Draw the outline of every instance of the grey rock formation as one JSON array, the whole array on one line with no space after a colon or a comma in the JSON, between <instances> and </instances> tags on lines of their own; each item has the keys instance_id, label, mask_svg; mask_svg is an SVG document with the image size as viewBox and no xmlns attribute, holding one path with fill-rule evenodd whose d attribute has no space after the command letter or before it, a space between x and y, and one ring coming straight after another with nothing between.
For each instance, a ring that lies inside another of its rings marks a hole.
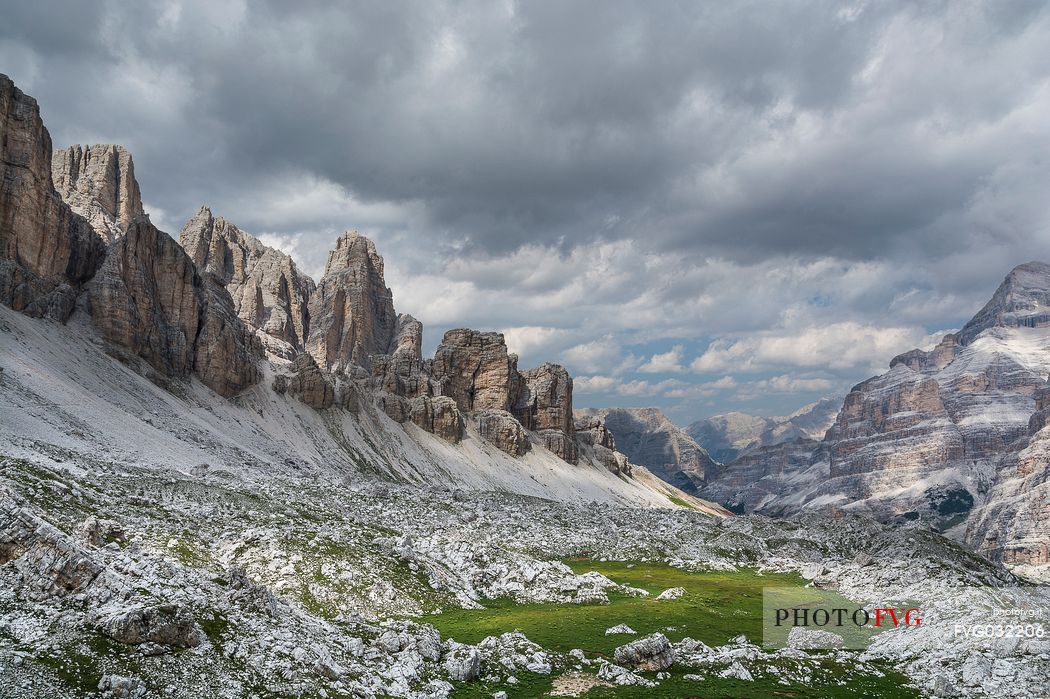
<instances>
[{"instance_id":1,"label":"grey rock formation","mask_svg":"<svg viewBox=\"0 0 1050 699\"><path fill-rule=\"evenodd\" d=\"M280 394L287 393L297 398L309 406L319 410L331 407L335 401L335 387L327 375L322 372L311 355L304 353L292 362L289 367L292 375L280 374L274 378L273 389Z\"/></svg>"},{"instance_id":2,"label":"grey rock formation","mask_svg":"<svg viewBox=\"0 0 1050 699\"><path fill-rule=\"evenodd\" d=\"M674 661L674 652L668 639L661 633L656 633L614 649L614 660L618 665L642 671L659 671L670 667Z\"/></svg>"},{"instance_id":3,"label":"grey rock formation","mask_svg":"<svg viewBox=\"0 0 1050 699\"><path fill-rule=\"evenodd\" d=\"M826 474L826 456L817 441L801 438L796 440L759 447L722 466L716 476L708 481L700 491L702 497L712 499L738 514L760 510L768 514L775 514L781 508L785 511L792 511L792 506L782 502L796 490L795 479L811 470L820 475Z\"/></svg>"},{"instance_id":4,"label":"grey rock formation","mask_svg":"<svg viewBox=\"0 0 1050 699\"><path fill-rule=\"evenodd\" d=\"M522 371L518 382L518 394L513 413L526 429L539 432L547 448L569 463L576 463L578 458L572 404L572 378L561 365L546 363L537 368Z\"/></svg>"},{"instance_id":5,"label":"grey rock formation","mask_svg":"<svg viewBox=\"0 0 1050 699\"><path fill-rule=\"evenodd\" d=\"M101 632L118 642L130 645L153 643L179 648L190 648L199 646L205 636L197 625L191 612L181 605L162 604L158 605L132 607L107 616L99 620L98 627Z\"/></svg>"},{"instance_id":6,"label":"grey rock formation","mask_svg":"<svg viewBox=\"0 0 1050 699\"><path fill-rule=\"evenodd\" d=\"M588 414L583 415L575 420L576 439L578 445L583 451L588 452L613 473L631 475L631 467L627 456L617 450L614 437L601 416Z\"/></svg>"},{"instance_id":7,"label":"grey rock formation","mask_svg":"<svg viewBox=\"0 0 1050 699\"><path fill-rule=\"evenodd\" d=\"M813 507L833 512L865 512L885 521L919 521L952 534L990 556L1014 563L1045 564L1050 523L1046 421L1049 401L1045 398L1050 370L1050 264L1028 263L1011 270L992 298L959 333L946 335L933 349L908 351L891 360L889 371L854 386L821 444L796 443L782 449L762 450L728 466L702 494L739 507L777 515Z\"/></svg>"},{"instance_id":8,"label":"grey rock formation","mask_svg":"<svg viewBox=\"0 0 1050 699\"><path fill-rule=\"evenodd\" d=\"M463 423L462 416L455 402L450 398L442 396L433 397L425 396L419 396L409 401L409 418L417 425L428 432L432 433L451 443L457 443L461 440L463 433Z\"/></svg>"},{"instance_id":9,"label":"grey rock formation","mask_svg":"<svg viewBox=\"0 0 1050 699\"><path fill-rule=\"evenodd\" d=\"M455 329L447 331L436 351L432 367L433 378L439 383L439 392L454 399L461 411L468 412L479 410L507 411L514 405L519 387L516 355L509 354L503 334L494 332L483 332L467 329Z\"/></svg>"},{"instance_id":10,"label":"grey rock formation","mask_svg":"<svg viewBox=\"0 0 1050 699\"><path fill-rule=\"evenodd\" d=\"M89 286L89 298L94 321L108 340L141 356L162 374L186 378L193 369L193 346L201 321L201 280L191 260L172 238L158 230L146 219L137 219L129 228L125 236L111 246L104 264Z\"/></svg>"},{"instance_id":11,"label":"grey rock formation","mask_svg":"<svg viewBox=\"0 0 1050 699\"><path fill-rule=\"evenodd\" d=\"M103 573L103 566L82 548L71 541L60 531L34 514L23 501L5 488L0 487L0 566L10 565L19 572L21 581L26 590L52 596L64 596L84 591Z\"/></svg>"},{"instance_id":12,"label":"grey rock formation","mask_svg":"<svg viewBox=\"0 0 1050 699\"><path fill-rule=\"evenodd\" d=\"M522 456L530 449L528 434L518 421L511 413L501 410L483 410L476 412L472 415L481 436L501 450L513 456Z\"/></svg>"},{"instance_id":13,"label":"grey rock formation","mask_svg":"<svg viewBox=\"0 0 1050 699\"><path fill-rule=\"evenodd\" d=\"M581 417L600 417L609 431L613 433L617 447L626 455L631 462L645 466L655 475L687 492L696 493L718 467L704 449L700 446L680 428L675 425L660 411L654 408L608 408L597 410L579 410Z\"/></svg>"},{"instance_id":14,"label":"grey rock formation","mask_svg":"<svg viewBox=\"0 0 1050 699\"><path fill-rule=\"evenodd\" d=\"M1015 267L998 288L990 300L958 333L957 340L960 345L969 345L984 331L994 327L1015 328L1040 328L1050 326L1050 264L1034 261Z\"/></svg>"},{"instance_id":15,"label":"grey rock formation","mask_svg":"<svg viewBox=\"0 0 1050 699\"><path fill-rule=\"evenodd\" d=\"M202 285L201 329L194 343L194 370L203 383L224 397L230 397L256 383L261 375L255 362L262 354L262 348L257 339L237 316L231 297L216 279L210 274L203 277Z\"/></svg>"},{"instance_id":16,"label":"grey rock formation","mask_svg":"<svg viewBox=\"0 0 1050 699\"><path fill-rule=\"evenodd\" d=\"M189 257L171 237L155 228L145 217L133 221L125 235L110 246L105 262L88 287L92 318L107 340L140 356L163 375L186 379L195 370L206 385L227 397L256 382L260 376L254 362L260 351L248 330L234 314L230 297L214 279L202 277Z\"/></svg>"},{"instance_id":17,"label":"grey rock formation","mask_svg":"<svg viewBox=\"0 0 1050 699\"><path fill-rule=\"evenodd\" d=\"M126 542L127 536L123 527L116 520L100 519L90 515L81 525L78 534L81 542L92 547L101 547L113 542Z\"/></svg>"},{"instance_id":18,"label":"grey rock formation","mask_svg":"<svg viewBox=\"0 0 1050 699\"><path fill-rule=\"evenodd\" d=\"M54 152L52 160L52 177L56 190L75 212L84 217L103 240L110 243L122 236L133 221L144 215L138 183L135 178L133 161L130 153L123 146L108 144L75 145Z\"/></svg>"},{"instance_id":19,"label":"grey rock formation","mask_svg":"<svg viewBox=\"0 0 1050 699\"><path fill-rule=\"evenodd\" d=\"M61 198L53 186L51 168L52 146L50 136L42 123L36 101L19 90L7 76L0 74L0 302L36 317L46 316L65 321L73 311L78 287L92 277L105 255L105 245L85 219L75 214Z\"/></svg>"},{"instance_id":20,"label":"grey rock formation","mask_svg":"<svg viewBox=\"0 0 1050 699\"><path fill-rule=\"evenodd\" d=\"M394 310L391 292L385 285L383 260L371 240L354 232L348 232L339 238L335 249L330 251L324 275L309 303L310 331L306 349L323 369L351 364L370 369L372 355L390 354L394 346L398 331L398 319Z\"/></svg>"},{"instance_id":21,"label":"grey rock formation","mask_svg":"<svg viewBox=\"0 0 1050 699\"><path fill-rule=\"evenodd\" d=\"M1029 420L1028 433L1016 443L1017 450L1006 455L1000 463L987 495L978 502L967 523L964 539L979 550L999 554L1005 563L1039 566L1050 563L1050 458L1050 382L1036 392L1036 411Z\"/></svg>"},{"instance_id":22,"label":"grey rock formation","mask_svg":"<svg viewBox=\"0 0 1050 699\"><path fill-rule=\"evenodd\" d=\"M268 351L285 358L292 358L302 350L309 331L309 300L315 288L314 282L299 271L291 257L262 243L221 217L215 217L207 207L203 207L185 226L180 235L180 242L200 271L212 273L224 284L232 299L236 315L246 324L259 331Z\"/></svg>"}]
</instances>

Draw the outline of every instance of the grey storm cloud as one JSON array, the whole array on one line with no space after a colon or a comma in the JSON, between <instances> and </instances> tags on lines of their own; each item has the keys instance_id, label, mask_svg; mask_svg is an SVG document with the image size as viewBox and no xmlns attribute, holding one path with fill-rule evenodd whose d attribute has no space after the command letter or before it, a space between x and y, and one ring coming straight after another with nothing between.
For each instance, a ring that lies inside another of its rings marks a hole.
<instances>
[{"instance_id":1,"label":"grey storm cloud","mask_svg":"<svg viewBox=\"0 0 1050 699\"><path fill-rule=\"evenodd\" d=\"M223 11L189 3L19 3L4 12L5 57L25 50L34 88L60 132L86 131L134 139L141 169L151 185L148 197L184 216L195 204L256 183L261 174L301 169L342 185L364 200L422 203L431 232L459 237L482 249L501 252L532 241L568 241L643 234L672 248L700 247L751 259L771 250L874 256L897 237L920 234L946 212L966 205L1009 152L935 153L937 143L1015 108L1031 83L1007 75L1020 35L1048 29L1044 3L660 3L366 3L349 10L340 3L229 4ZM919 63L886 72L902 84L866 90L861 76L886 49L887 34L906 22L941 30L912 38L935 43L924 52L904 47ZM856 117L860 131L822 134L829 142L783 151L778 162L739 163L740 153L791 135L805 119L830 123ZM103 86L117 72L169 94L109 95ZM955 82L929 92L920 82L949 59ZM719 198L718 174L746 189L746 200L736 204ZM1002 61L1003 73L992 90L978 78L969 92L967 68L985 75ZM1019 59L1046 78L1045 50ZM936 134L918 127L945 112ZM875 110L859 104L870 97L889 101ZM1017 139L989 146L1027 147ZM152 109L173 111L156 119Z\"/></svg>"},{"instance_id":2,"label":"grey storm cloud","mask_svg":"<svg viewBox=\"0 0 1050 699\"><path fill-rule=\"evenodd\" d=\"M862 317L873 323L951 324L964 319L1013 264L1050 255L1050 51L1048 2L540 2L52 2L40 0L6 5L0 25L0 69L38 99L55 142L117 141L132 149L146 202L174 230L204 202L250 231L288 237L307 269L318 269L335 230L362 225L399 258L405 287L444 320L454 309L433 302L435 284L506 291L511 299L542 295L547 306L462 302L463 320L505 327L559 324L574 341L589 337L561 306L573 285L566 278L593 264L608 264L607 304L591 314L610 318L629 306L656 325L629 328L637 337L714 336L793 320L774 307L796 304L812 322ZM769 281L788 270L818 269L859 282L858 291L816 279ZM563 273L537 274L514 267L540 260ZM718 306L737 302L749 322ZM723 300L718 289L739 289L737 296ZM599 248L620 241L633 248Z\"/></svg>"}]
</instances>

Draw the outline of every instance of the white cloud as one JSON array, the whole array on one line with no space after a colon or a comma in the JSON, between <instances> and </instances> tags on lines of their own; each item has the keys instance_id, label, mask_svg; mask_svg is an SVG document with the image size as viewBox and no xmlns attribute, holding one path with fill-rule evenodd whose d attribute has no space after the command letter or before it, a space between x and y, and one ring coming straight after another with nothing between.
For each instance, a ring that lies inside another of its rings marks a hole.
<instances>
[{"instance_id":1,"label":"white cloud","mask_svg":"<svg viewBox=\"0 0 1050 699\"><path fill-rule=\"evenodd\" d=\"M691 363L690 368L697 373L762 371L774 367L828 368L836 370L854 369L872 371L885 367L893 356L916 347L928 346L937 339L918 327L881 327L854 321L845 321L822 326L807 327L791 331L772 331L736 340L720 339L711 343L707 350Z\"/></svg>"},{"instance_id":2,"label":"white cloud","mask_svg":"<svg viewBox=\"0 0 1050 699\"><path fill-rule=\"evenodd\" d=\"M677 373L685 370L681 363L684 349L683 345L675 345L669 351L652 355L648 361L638 367L638 372L649 373Z\"/></svg>"},{"instance_id":3,"label":"white cloud","mask_svg":"<svg viewBox=\"0 0 1050 699\"><path fill-rule=\"evenodd\" d=\"M509 351L518 355L520 360L525 362L538 363L549 359L553 354L553 350L569 333L564 330L556 328L539 326L523 326L506 328L502 329Z\"/></svg>"}]
</instances>

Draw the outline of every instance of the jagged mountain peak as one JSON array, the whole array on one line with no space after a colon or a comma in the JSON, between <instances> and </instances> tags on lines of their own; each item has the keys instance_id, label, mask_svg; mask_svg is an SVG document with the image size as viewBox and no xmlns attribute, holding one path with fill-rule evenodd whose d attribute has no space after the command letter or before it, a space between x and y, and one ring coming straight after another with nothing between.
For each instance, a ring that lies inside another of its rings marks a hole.
<instances>
[{"instance_id":1,"label":"jagged mountain peak","mask_svg":"<svg viewBox=\"0 0 1050 699\"><path fill-rule=\"evenodd\" d=\"M180 235L180 243L200 271L212 274L229 292L237 316L256 333L266 349L272 354L289 359L301 352L308 336L310 323L308 304L315 285L312 279L300 271L290 256L266 245L221 216L216 216L208 206L202 206L183 228Z\"/></svg>"},{"instance_id":2,"label":"jagged mountain peak","mask_svg":"<svg viewBox=\"0 0 1050 699\"><path fill-rule=\"evenodd\" d=\"M956 337L961 345L968 345L983 331L996 326L1015 327L1021 326L1038 327L1050 324L1050 264L1038 261L1032 261L1017 266L1007 275L990 300L963 328Z\"/></svg>"},{"instance_id":3,"label":"jagged mountain peak","mask_svg":"<svg viewBox=\"0 0 1050 699\"><path fill-rule=\"evenodd\" d=\"M337 239L335 248L330 251L325 270L325 276L335 273L366 263L370 265L378 275L382 276L384 272L384 259L379 253L373 241L356 230L347 230Z\"/></svg>"},{"instance_id":4,"label":"jagged mountain peak","mask_svg":"<svg viewBox=\"0 0 1050 699\"><path fill-rule=\"evenodd\" d=\"M140 189L135 177L133 157L129 150L118 144L98 144L84 145L76 144L66 148L55 150L52 157L52 177L56 190L75 212L86 218L97 233L110 244L125 234L132 222L144 215Z\"/></svg>"}]
</instances>

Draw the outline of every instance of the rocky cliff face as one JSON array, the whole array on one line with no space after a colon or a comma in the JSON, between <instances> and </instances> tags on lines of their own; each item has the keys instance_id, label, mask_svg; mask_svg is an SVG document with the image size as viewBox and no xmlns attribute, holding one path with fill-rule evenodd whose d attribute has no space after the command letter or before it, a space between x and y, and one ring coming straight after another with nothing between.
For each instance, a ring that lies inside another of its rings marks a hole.
<instances>
[{"instance_id":1,"label":"rocky cliff face","mask_svg":"<svg viewBox=\"0 0 1050 699\"><path fill-rule=\"evenodd\" d=\"M221 217L215 217L207 207L203 207L184 227L180 236L180 243L200 270L211 273L224 285L231 296L236 315L249 326L257 330L268 351L278 356L291 359L302 351L309 332L310 319L308 305L315 286L313 281L299 271L293 260L287 255L267 246Z\"/></svg>"},{"instance_id":2,"label":"rocky cliff face","mask_svg":"<svg viewBox=\"0 0 1050 699\"><path fill-rule=\"evenodd\" d=\"M163 375L185 379L195 370L204 383L223 396L230 396L255 382L259 375L254 362L259 350L244 325L236 318L230 298L217 282L201 275L190 258L174 240L143 217L132 222L123 236L110 246L105 262L87 287L92 319L108 341L141 357Z\"/></svg>"},{"instance_id":3,"label":"rocky cliff face","mask_svg":"<svg viewBox=\"0 0 1050 699\"><path fill-rule=\"evenodd\" d=\"M108 144L87 145L75 145L55 152L52 161L52 179L58 192L74 211L84 217L103 240L110 244L123 235L132 222L144 215L139 187L134 174L134 164L130 153L123 146Z\"/></svg>"},{"instance_id":4,"label":"rocky cliff face","mask_svg":"<svg viewBox=\"0 0 1050 699\"><path fill-rule=\"evenodd\" d=\"M697 492L716 470L717 465L700 445L672 422L660 410L653 408L606 408L608 409L578 411L581 418L601 418L607 428L615 437L616 446L633 462L645 466L657 476L687 492Z\"/></svg>"},{"instance_id":5,"label":"rocky cliff face","mask_svg":"<svg viewBox=\"0 0 1050 699\"><path fill-rule=\"evenodd\" d=\"M515 402L519 388L516 355L509 354L503 335L495 332L483 332L466 329L457 329L446 332L436 351L432 368L433 376L439 384L439 392L454 399L462 411L489 410L507 411Z\"/></svg>"},{"instance_id":6,"label":"rocky cliff face","mask_svg":"<svg viewBox=\"0 0 1050 699\"><path fill-rule=\"evenodd\" d=\"M743 462L731 464L703 495L772 513L808 508L869 513L885 521L920 521L955 535L986 553L1017 563L1046 561L1045 543L1050 517L1045 454L1045 416L1050 368L1050 265L1029 262L1012 270L989 301L959 333L946 335L934 349L909 351L891 360L889 371L853 387L822 443L815 445L809 455L757 452ZM762 498L748 495L761 482Z\"/></svg>"},{"instance_id":7,"label":"rocky cliff face","mask_svg":"<svg viewBox=\"0 0 1050 699\"><path fill-rule=\"evenodd\" d=\"M31 314L66 318L73 312L81 284L86 290L85 307L107 344L107 351L171 390L192 375L226 398L255 384L262 375L256 361L266 354L273 377L270 388L277 395L287 394L322 412L335 408L378 417L373 406L401 424L413 423L453 444L463 440L469 419L478 434L512 456L523 456L536 443L573 465L580 452L572 408L572 379L564 368L550 363L521 373L501 334L457 329L446 334L432 361L421 358L423 324L411 316L396 314L384 277L384 261L370 240L353 232L342 235L329 255L324 276L318 286L298 271L293 261L204 207L182 228L180 244L151 224L144 212L131 154L116 145L73 146L53 154L35 102L16 89L6 77L0 83L3 160L0 295L7 304ZM630 465L605 437L588 431L587 454L614 472L630 475Z\"/></svg>"},{"instance_id":8,"label":"rocky cliff face","mask_svg":"<svg viewBox=\"0 0 1050 699\"><path fill-rule=\"evenodd\" d=\"M607 426L604 419L596 415L585 415L578 418L575 423L578 447L582 452L590 451L594 458L604 465L613 473L631 475L631 465L626 455L618 451L614 436Z\"/></svg>"},{"instance_id":9,"label":"rocky cliff face","mask_svg":"<svg viewBox=\"0 0 1050 699\"><path fill-rule=\"evenodd\" d=\"M65 321L73 311L78 287L92 277L103 259L105 246L86 221L75 213L62 200L52 183L51 161L52 151L51 139L41 120L37 101L18 90L7 76L0 74L0 302L33 316L47 316Z\"/></svg>"},{"instance_id":10,"label":"rocky cliff face","mask_svg":"<svg viewBox=\"0 0 1050 699\"><path fill-rule=\"evenodd\" d=\"M309 303L310 331L306 347L321 367L331 369L337 366L350 364L370 368L372 355L389 353L395 341L398 327L390 290L385 286L383 260L372 241L354 232L347 232L338 239L335 250L330 251L324 275Z\"/></svg>"},{"instance_id":11,"label":"rocky cliff face","mask_svg":"<svg viewBox=\"0 0 1050 699\"><path fill-rule=\"evenodd\" d=\"M572 404L572 379L568 372L558 364L546 363L539 367L521 372L517 383L519 390L513 413L526 429L539 432L547 448L569 463L577 463L577 449Z\"/></svg>"}]
</instances>

